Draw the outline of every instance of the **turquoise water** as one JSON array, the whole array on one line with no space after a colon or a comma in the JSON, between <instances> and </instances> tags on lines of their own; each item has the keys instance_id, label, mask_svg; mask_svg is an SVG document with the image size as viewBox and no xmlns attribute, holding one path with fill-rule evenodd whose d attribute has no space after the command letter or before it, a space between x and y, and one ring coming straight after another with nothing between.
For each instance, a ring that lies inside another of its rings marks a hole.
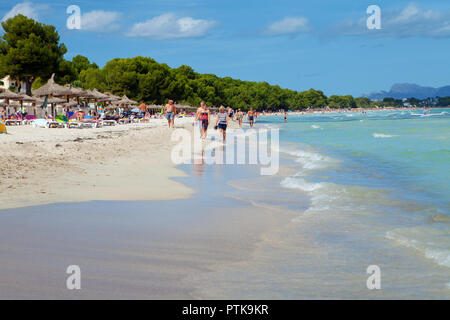
<instances>
[{"instance_id":1,"label":"turquoise water","mask_svg":"<svg viewBox=\"0 0 450 320\"><path fill-rule=\"evenodd\" d=\"M407 246L413 247L423 252L427 258L433 259L438 264L450 267L450 113L448 109L435 109L425 115L419 112L397 111L370 112L366 114L352 113L315 114L289 117L289 122L281 127L282 142L287 144L285 151L297 157L296 161L304 165L294 177L287 178L282 183L285 187L302 189L315 195L329 193L333 201L339 201L339 193L348 192L343 197L347 205L353 202L362 202L366 210L380 211L396 213L396 220L391 217L383 218L395 228L386 231L386 237ZM365 187L363 194L359 194L355 187ZM347 186L343 188L335 189L341 185ZM331 202L327 199L320 204ZM352 200L351 189L355 193ZM361 207L361 203L352 209ZM378 200L381 194L382 200Z\"/></svg>"},{"instance_id":2,"label":"turquoise water","mask_svg":"<svg viewBox=\"0 0 450 320\"><path fill-rule=\"evenodd\" d=\"M203 278L205 296L245 298L282 298L286 299L315 298L387 299L396 298L450 298L450 109L435 109L425 116L419 111L380 111L363 114L354 112L295 115L289 115L287 124L281 116L267 116L258 118L257 126L280 128L281 169L277 176L235 181L231 184L259 205L271 206L293 212L292 222L285 228L266 237L255 256L247 263L225 269ZM366 288L367 268L371 265L378 265L382 273L382 290L371 291ZM305 195L311 200L306 209L304 203Z\"/></svg>"}]
</instances>

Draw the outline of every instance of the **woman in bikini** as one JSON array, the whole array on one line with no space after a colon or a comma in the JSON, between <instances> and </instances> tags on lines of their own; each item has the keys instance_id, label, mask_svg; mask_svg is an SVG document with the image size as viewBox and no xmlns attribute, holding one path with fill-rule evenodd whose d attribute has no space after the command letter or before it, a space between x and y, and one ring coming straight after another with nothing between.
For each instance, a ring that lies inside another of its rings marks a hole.
<instances>
[{"instance_id":1,"label":"woman in bikini","mask_svg":"<svg viewBox=\"0 0 450 320\"><path fill-rule=\"evenodd\" d=\"M242 114L241 109L238 109L238 111L236 115L236 118L238 121L240 128L242 128L243 112Z\"/></svg>"}]
</instances>

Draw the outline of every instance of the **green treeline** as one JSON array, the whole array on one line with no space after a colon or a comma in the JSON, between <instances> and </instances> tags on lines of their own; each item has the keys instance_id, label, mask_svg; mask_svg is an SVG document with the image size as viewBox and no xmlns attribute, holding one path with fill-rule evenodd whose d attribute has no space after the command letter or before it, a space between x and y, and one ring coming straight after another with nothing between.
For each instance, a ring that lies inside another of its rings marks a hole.
<instances>
[{"instance_id":1,"label":"green treeline","mask_svg":"<svg viewBox=\"0 0 450 320\"><path fill-rule=\"evenodd\" d=\"M264 82L251 82L213 75L196 73L191 67L183 65L175 69L147 57L138 57L123 59L116 58L110 61L102 68L80 55L76 56L70 61L63 58L67 50L64 44L60 43L60 37L54 26L42 24L20 14L1 23L5 33L0 38L0 76L8 75L25 83L27 93L31 95L31 88L36 89L44 84L54 71L56 75L55 80L61 84L69 84L87 89L97 88L101 91L127 96L135 100L156 104L164 104L169 99L196 106L203 100L210 106L229 106L246 110L253 108L259 110L295 110L326 107L335 108L363 108L391 106L403 106L404 101L387 98L382 101L373 101L363 97L355 98L350 95L339 96L335 95L328 97L321 91L312 89L301 92L283 88ZM432 101L435 105L439 103L449 104L450 97ZM410 104L420 105L427 102L411 99Z\"/></svg>"}]
</instances>

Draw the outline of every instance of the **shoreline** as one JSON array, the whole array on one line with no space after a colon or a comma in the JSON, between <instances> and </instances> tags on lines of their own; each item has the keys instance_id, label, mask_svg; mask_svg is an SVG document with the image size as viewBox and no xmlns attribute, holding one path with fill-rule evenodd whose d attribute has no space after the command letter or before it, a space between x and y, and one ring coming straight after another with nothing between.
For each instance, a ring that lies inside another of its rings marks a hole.
<instances>
[{"instance_id":1,"label":"shoreline","mask_svg":"<svg viewBox=\"0 0 450 320\"><path fill-rule=\"evenodd\" d=\"M252 258L268 235L289 223L293 217L290 213L274 212L269 208L254 206L250 201L237 199L228 195L230 177L219 172L229 172L228 167L214 166L205 166L203 177L195 176L192 166L185 166L180 169L186 175L181 180L197 191L195 196L187 199L167 201L100 201L76 203L58 203L35 207L4 210L0 216L0 282L3 289L0 297L8 299L51 299L56 297L63 299L202 299L202 289L195 280L208 274L218 272L226 266L244 263ZM65 268L72 264L79 265L82 271L82 290L74 292L65 289ZM231 176L253 176L259 172L255 169L250 172L236 166ZM214 172L224 180L220 184Z\"/></svg>"},{"instance_id":2,"label":"shoreline","mask_svg":"<svg viewBox=\"0 0 450 320\"><path fill-rule=\"evenodd\" d=\"M2 182L0 186L0 210L63 202L83 202L97 200L163 200L184 199L192 196L193 191L171 178L184 176L183 172L175 167L170 158L171 149L174 144L171 140L171 129L167 128L167 122L157 119L145 124L120 125L94 129L55 129L33 128L29 126L9 127L9 134L0 136L0 173ZM192 118L177 119L176 128L192 129Z\"/></svg>"}]
</instances>

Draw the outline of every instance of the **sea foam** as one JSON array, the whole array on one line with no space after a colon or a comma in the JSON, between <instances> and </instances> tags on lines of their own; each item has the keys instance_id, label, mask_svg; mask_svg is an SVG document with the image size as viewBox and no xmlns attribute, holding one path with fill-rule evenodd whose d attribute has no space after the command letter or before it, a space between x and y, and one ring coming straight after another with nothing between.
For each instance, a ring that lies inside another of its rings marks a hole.
<instances>
[{"instance_id":1,"label":"sea foam","mask_svg":"<svg viewBox=\"0 0 450 320\"><path fill-rule=\"evenodd\" d=\"M391 138L396 136L392 135L391 135L379 133L374 133L373 136L375 138Z\"/></svg>"}]
</instances>

